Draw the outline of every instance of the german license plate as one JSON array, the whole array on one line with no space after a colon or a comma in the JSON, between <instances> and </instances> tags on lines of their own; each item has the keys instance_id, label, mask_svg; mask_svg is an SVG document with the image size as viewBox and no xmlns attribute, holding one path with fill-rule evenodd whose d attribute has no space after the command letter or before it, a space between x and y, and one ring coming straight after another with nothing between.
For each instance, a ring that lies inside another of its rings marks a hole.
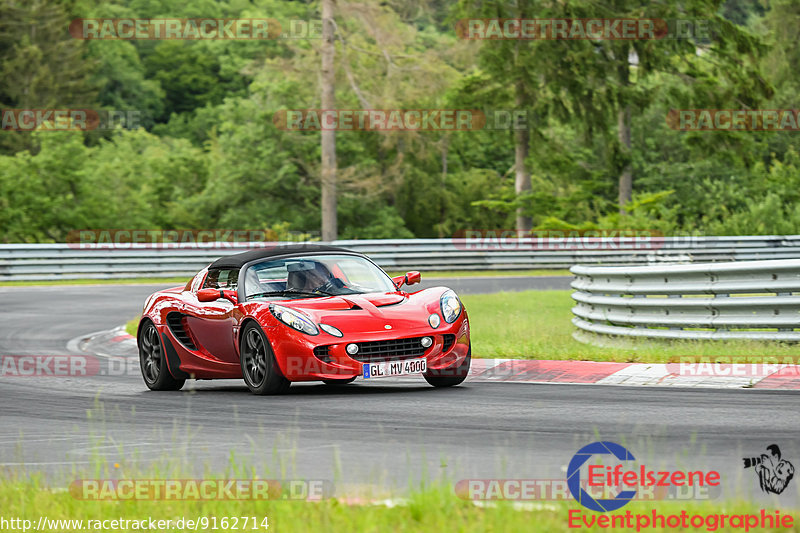
<instances>
[{"instance_id":1,"label":"german license plate","mask_svg":"<svg viewBox=\"0 0 800 533\"><path fill-rule=\"evenodd\" d=\"M363 364L363 378L367 379L383 377L389 377L406 375L424 373L427 369L427 362L425 358L417 358L391 362L373 363Z\"/></svg>"}]
</instances>

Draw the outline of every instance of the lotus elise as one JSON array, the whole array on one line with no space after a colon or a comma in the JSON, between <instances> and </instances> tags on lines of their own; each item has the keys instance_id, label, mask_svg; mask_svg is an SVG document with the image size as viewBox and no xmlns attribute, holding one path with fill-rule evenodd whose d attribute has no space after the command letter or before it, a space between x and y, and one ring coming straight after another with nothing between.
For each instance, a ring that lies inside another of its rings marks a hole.
<instances>
[{"instance_id":1,"label":"lotus elise","mask_svg":"<svg viewBox=\"0 0 800 533\"><path fill-rule=\"evenodd\" d=\"M471 357L469 324L466 310L455 292L445 287L435 287L408 293L400 288L420 282L418 270L392 278L366 256L340 247L302 244L259 249L220 258L194 276L185 286L158 291L146 300L137 335L141 371L146 385L153 390L179 390L187 379L243 379L250 391L259 395L285 392L292 382L321 381L330 385L344 385L358 378L369 381L390 376L419 375L436 388L461 384L469 372Z\"/></svg>"}]
</instances>

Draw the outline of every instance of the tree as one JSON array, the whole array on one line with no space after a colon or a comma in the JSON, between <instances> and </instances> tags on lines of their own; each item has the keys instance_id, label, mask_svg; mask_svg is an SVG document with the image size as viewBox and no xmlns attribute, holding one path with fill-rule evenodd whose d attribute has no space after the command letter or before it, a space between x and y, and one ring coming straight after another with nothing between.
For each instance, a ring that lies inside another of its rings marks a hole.
<instances>
[{"instance_id":1,"label":"tree","mask_svg":"<svg viewBox=\"0 0 800 533\"><path fill-rule=\"evenodd\" d=\"M321 167L322 241L335 241L338 235L337 224L337 209L336 174L337 170L335 130L323 128L321 132ZM335 24L333 18L334 0L322 0L322 41L321 100L321 109L326 110L335 110L335 99L334 42L335 32Z\"/></svg>"},{"instance_id":2,"label":"tree","mask_svg":"<svg viewBox=\"0 0 800 533\"><path fill-rule=\"evenodd\" d=\"M662 73L680 77L690 88L689 101L696 103L701 101L740 106L752 106L771 94L771 88L759 71L757 59L764 49L758 38L719 15L721 0L685 0L653 4L647 0L614 0L606 3L600 11L592 1L577 2L575 16L582 17L661 19L668 22L669 32L664 38L631 40L621 39L608 39L596 41L581 41L577 45L593 47L598 64L607 75L597 80L604 85L604 99L597 101L604 107L613 109L617 124L617 136L612 158L618 177L618 207L623 214L627 204L632 201L633 186L631 114L652 103L658 86L648 83L655 74ZM709 98L706 82L712 77L718 88L716 96ZM678 23L689 24L690 33L684 36ZM603 109L589 108L586 112L603 116ZM665 108L672 102L662 101ZM704 68L706 62L711 68Z\"/></svg>"},{"instance_id":3,"label":"tree","mask_svg":"<svg viewBox=\"0 0 800 533\"><path fill-rule=\"evenodd\" d=\"M60 4L41 0L0 0L0 95L0 108L47 109L88 108L94 102L97 91L91 79L96 64L87 57L86 43L72 38L67 30L70 19L64 8ZM11 152L33 147L33 137L26 134L0 136L0 151Z\"/></svg>"},{"instance_id":4,"label":"tree","mask_svg":"<svg viewBox=\"0 0 800 533\"><path fill-rule=\"evenodd\" d=\"M480 48L480 64L498 83L508 86L513 95L512 99L517 109L533 109L539 94L538 87L541 76L538 67L542 66L547 59L542 60L536 54L538 47L534 44L517 40L491 40L483 42ZM462 15L468 18L529 19L541 15L542 3L535 0L518 0L511 2L476 2L472 0L463 0L462 5ZM514 132L515 157L514 161L515 181L515 191L518 197L529 193L531 186L531 175L528 162L531 132L525 128ZM523 207L519 206L516 213L516 230L522 233L530 231L532 222L530 216L526 214Z\"/></svg>"}]
</instances>

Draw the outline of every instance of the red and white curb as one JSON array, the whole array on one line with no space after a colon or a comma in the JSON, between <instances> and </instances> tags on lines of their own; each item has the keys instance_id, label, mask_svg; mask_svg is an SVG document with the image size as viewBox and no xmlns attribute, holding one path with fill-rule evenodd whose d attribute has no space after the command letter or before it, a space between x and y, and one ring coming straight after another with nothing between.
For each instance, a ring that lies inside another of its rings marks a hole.
<instances>
[{"instance_id":1,"label":"red and white curb","mask_svg":"<svg viewBox=\"0 0 800 533\"><path fill-rule=\"evenodd\" d=\"M138 354L138 350L136 339L125 331L125 326L120 326L113 329L100 331L80 336L75 338L68 342L67 347L70 351L89 353L96 355L107 357L130 357Z\"/></svg>"},{"instance_id":2,"label":"red and white curb","mask_svg":"<svg viewBox=\"0 0 800 533\"><path fill-rule=\"evenodd\" d=\"M698 363L631 363L548 360L478 359L473 358L469 380L487 382L559 383L640 386L726 388L800 389L800 365L778 364L720 364Z\"/></svg>"}]
</instances>

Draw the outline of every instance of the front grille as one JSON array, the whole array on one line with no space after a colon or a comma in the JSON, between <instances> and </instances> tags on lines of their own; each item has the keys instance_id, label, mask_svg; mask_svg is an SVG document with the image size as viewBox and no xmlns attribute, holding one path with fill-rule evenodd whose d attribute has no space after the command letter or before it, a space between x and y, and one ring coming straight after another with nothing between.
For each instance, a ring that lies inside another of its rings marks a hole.
<instances>
[{"instance_id":1,"label":"front grille","mask_svg":"<svg viewBox=\"0 0 800 533\"><path fill-rule=\"evenodd\" d=\"M197 349L190 336L184 326L183 319L185 315L177 312L171 312L166 316L167 323L170 330L177 339L186 347L192 350L197 350Z\"/></svg>"},{"instance_id":2,"label":"front grille","mask_svg":"<svg viewBox=\"0 0 800 533\"><path fill-rule=\"evenodd\" d=\"M318 346L313 349L313 353L315 357L322 361L327 363L331 361L332 359L329 352L330 346Z\"/></svg>"},{"instance_id":3,"label":"front grille","mask_svg":"<svg viewBox=\"0 0 800 533\"><path fill-rule=\"evenodd\" d=\"M421 344L422 337L413 337L415 338L395 339L389 340L358 343L359 349L357 354L350 356L356 360L364 363L371 362L381 362L423 356L426 350Z\"/></svg>"},{"instance_id":4,"label":"front grille","mask_svg":"<svg viewBox=\"0 0 800 533\"><path fill-rule=\"evenodd\" d=\"M453 334L446 334L444 335L443 336L443 343L442 352L446 352L452 347L455 342L455 335Z\"/></svg>"}]
</instances>

